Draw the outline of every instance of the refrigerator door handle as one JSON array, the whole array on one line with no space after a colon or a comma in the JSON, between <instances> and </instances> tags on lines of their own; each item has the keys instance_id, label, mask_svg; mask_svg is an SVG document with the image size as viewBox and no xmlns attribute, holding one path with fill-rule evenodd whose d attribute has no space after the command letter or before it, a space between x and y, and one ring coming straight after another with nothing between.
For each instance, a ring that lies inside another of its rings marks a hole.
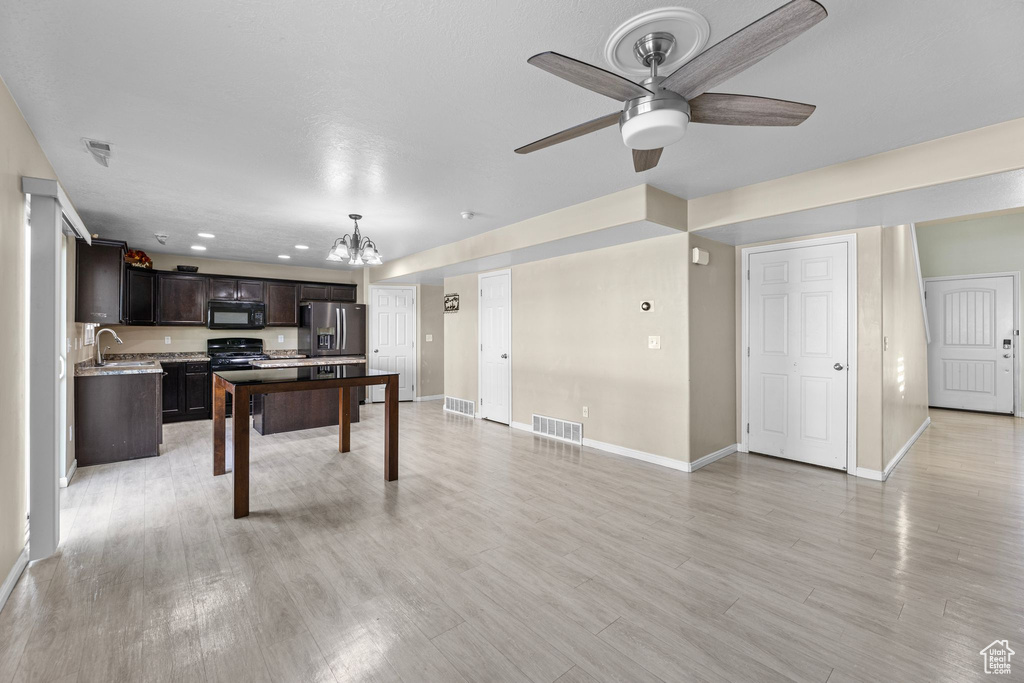
<instances>
[{"instance_id":1,"label":"refrigerator door handle","mask_svg":"<svg viewBox=\"0 0 1024 683\"><path fill-rule=\"evenodd\" d=\"M336 313L338 314L342 329L341 338L341 345L339 348L347 348L347 318L346 311L340 308L336 308Z\"/></svg>"}]
</instances>

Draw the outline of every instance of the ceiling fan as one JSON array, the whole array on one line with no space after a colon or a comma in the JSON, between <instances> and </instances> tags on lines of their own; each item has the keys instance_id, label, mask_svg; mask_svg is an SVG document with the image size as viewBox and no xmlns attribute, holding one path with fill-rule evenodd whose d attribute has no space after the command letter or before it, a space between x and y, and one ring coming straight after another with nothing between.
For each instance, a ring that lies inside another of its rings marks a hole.
<instances>
[{"instance_id":1,"label":"ceiling fan","mask_svg":"<svg viewBox=\"0 0 1024 683\"><path fill-rule=\"evenodd\" d=\"M664 147L679 141L684 136L688 122L740 126L795 126L807 119L815 109L814 105L747 95L712 93L707 91L755 64L815 25L827 16L825 9L815 0L792 0L786 4L721 41L684 64L668 76L658 76L658 67L665 61L677 41L670 32L654 32L641 37L634 45L633 54L650 72L650 77L638 84L617 74L555 52L543 52L528 59L528 63L582 87L624 102L622 110L561 131L515 150L519 154L527 154L619 123L624 144L632 150L635 172L650 170L658 164Z\"/></svg>"}]
</instances>

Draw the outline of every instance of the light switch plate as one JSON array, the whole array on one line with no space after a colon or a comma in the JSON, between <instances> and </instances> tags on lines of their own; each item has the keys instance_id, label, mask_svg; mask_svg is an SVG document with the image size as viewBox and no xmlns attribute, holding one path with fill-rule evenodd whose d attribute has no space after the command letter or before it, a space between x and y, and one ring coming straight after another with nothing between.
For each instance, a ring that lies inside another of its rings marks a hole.
<instances>
[{"instance_id":1,"label":"light switch plate","mask_svg":"<svg viewBox=\"0 0 1024 683\"><path fill-rule=\"evenodd\" d=\"M165 336L164 339L164 344L167 345L171 344L171 337L169 336Z\"/></svg>"},{"instance_id":2,"label":"light switch plate","mask_svg":"<svg viewBox=\"0 0 1024 683\"><path fill-rule=\"evenodd\" d=\"M661 340L660 336L648 336L648 349L661 349Z\"/></svg>"},{"instance_id":3,"label":"light switch plate","mask_svg":"<svg viewBox=\"0 0 1024 683\"><path fill-rule=\"evenodd\" d=\"M425 337L425 341L428 342L432 342L433 338L432 334L427 334Z\"/></svg>"},{"instance_id":4,"label":"light switch plate","mask_svg":"<svg viewBox=\"0 0 1024 683\"><path fill-rule=\"evenodd\" d=\"M283 343L285 339L284 336L285 335L278 335L278 339L276 340L280 343Z\"/></svg>"}]
</instances>

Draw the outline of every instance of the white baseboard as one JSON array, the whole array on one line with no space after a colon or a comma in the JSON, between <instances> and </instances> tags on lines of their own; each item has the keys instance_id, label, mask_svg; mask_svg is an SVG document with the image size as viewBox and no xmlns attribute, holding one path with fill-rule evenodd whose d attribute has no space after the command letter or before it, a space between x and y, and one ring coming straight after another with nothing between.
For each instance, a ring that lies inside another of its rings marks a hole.
<instances>
[{"instance_id":1,"label":"white baseboard","mask_svg":"<svg viewBox=\"0 0 1024 683\"><path fill-rule=\"evenodd\" d=\"M66 488L69 484L77 470L77 459L74 459L68 471L66 476L59 479L59 486L62 488Z\"/></svg>"},{"instance_id":2,"label":"white baseboard","mask_svg":"<svg viewBox=\"0 0 1024 683\"><path fill-rule=\"evenodd\" d=\"M22 550L0 588L0 609L1 611L28 563L29 554L27 546Z\"/></svg>"},{"instance_id":3,"label":"white baseboard","mask_svg":"<svg viewBox=\"0 0 1024 683\"><path fill-rule=\"evenodd\" d=\"M691 472L726 456L736 451L736 445L734 444L713 453L706 455L691 463L618 445L587 438L582 438L582 445L606 452L659 465L672 469L685 472ZM534 434L531 424L516 422L511 422L509 427Z\"/></svg>"},{"instance_id":4,"label":"white baseboard","mask_svg":"<svg viewBox=\"0 0 1024 683\"><path fill-rule=\"evenodd\" d=\"M888 478L893 470L931 423L930 416L926 416L925 419L917 430L897 453L884 469L883 474L883 481Z\"/></svg>"},{"instance_id":5,"label":"white baseboard","mask_svg":"<svg viewBox=\"0 0 1024 683\"><path fill-rule=\"evenodd\" d=\"M418 397L414 397L413 401L417 402L439 400L444 398L443 394L438 395L422 396Z\"/></svg>"},{"instance_id":6,"label":"white baseboard","mask_svg":"<svg viewBox=\"0 0 1024 683\"><path fill-rule=\"evenodd\" d=\"M886 467L882 471L859 467L856 470L856 476L877 481L886 481L893 470L931 423L930 417L926 417L921 425L896 454Z\"/></svg>"},{"instance_id":7,"label":"white baseboard","mask_svg":"<svg viewBox=\"0 0 1024 683\"><path fill-rule=\"evenodd\" d=\"M747 453L750 451L749 450L748 446L744 443L740 443L736 444L736 451L739 452L743 453Z\"/></svg>"},{"instance_id":8,"label":"white baseboard","mask_svg":"<svg viewBox=\"0 0 1024 683\"><path fill-rule=\"evenodd\" d=\"M690 463L690 471L694 471L738 451L738 444L731 444L721 449L706 455Z\"/></svg>"}]
</instances>

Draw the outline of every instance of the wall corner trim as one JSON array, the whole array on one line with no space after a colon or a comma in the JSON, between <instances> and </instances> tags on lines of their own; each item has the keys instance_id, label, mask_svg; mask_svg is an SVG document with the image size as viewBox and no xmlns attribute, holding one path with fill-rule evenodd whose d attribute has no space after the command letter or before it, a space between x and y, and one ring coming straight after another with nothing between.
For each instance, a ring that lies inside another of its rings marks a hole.
<instances>
[{"instance_id":1,"label":"wall corner trim","mask_svg":"<svg viewBox=\"0 0 1024 683\"><path fill-rule=\"evenodd\" d=\"M690 471L694 471L723 458L738 451L738 444L731 444L723 448L701 457L690 463Z\"/></svg>"},{"instance_id":2,"label":"wall corner trim","mask_svg":"<svg viewBox=\"0 0 1024 683\"><path fill-rule=\"evenodd\" d=\"M59 486L62 488L67 488L77 470L77 459L74 459L66 475L66 476L59 478Z\"/></svg>"},{"instance_id":3,"label":"wall corner trim","mask_svg":"<svg viewBox=\"0 0 1024 683\"><path fill-rule=\"evenodd\" d=\"M855 472L855 476L862 478L878 481L884 481L885 478L882 472L878 470L873 470L868 468L858 467Z\"/></svg>"},{"instance_id":4,"label":"wall corner trim","mask_svg":"<svg viewBox=\"0 0 1024 683\"><path fill-rule=\"evenodd\" d=\"M14 588L28 564L29 558L28 549L26 545L22 550L0 588L0 610L2 610Z\"/></svg>"},{"instance_id":5,"label":"wall corner trim","mask_svg":"<svg viewBox=\"0 0 1024 683\"><path fill-rule=\"evenodd\" d=\"M925 419L916 431L896 454L883 471L883 481L888 478L891 473L897 465L907 453L918 439L928 427L931 422L929 415Z\"/></svg>"}]
</instances>

